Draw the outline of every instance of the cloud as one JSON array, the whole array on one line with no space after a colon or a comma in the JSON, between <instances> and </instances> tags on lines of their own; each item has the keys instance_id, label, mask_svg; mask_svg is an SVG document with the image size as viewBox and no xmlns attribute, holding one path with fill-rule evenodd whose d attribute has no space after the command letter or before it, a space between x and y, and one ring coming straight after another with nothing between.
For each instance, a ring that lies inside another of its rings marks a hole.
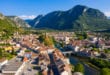
<instances>
[{"instance_id":1,"label":"cloud","mask_svg":"<svg viewBox=\"0 0 110 75\"><path fill-rule=\"evenodd\" d=\"M26 19L33 19L37 16L33 15L22 15L18 17L21 17L19 18Z\"/></svg>"},{"instance_id":2,"label":"cloud","mask_svg":"<svg viewBox=\"0 0 110 75\"><path fill-rule=\"evenodd\" d=\"M106 12L104 12L107 17L110 17L110 11Z\"/></svg>"}]
</instances>

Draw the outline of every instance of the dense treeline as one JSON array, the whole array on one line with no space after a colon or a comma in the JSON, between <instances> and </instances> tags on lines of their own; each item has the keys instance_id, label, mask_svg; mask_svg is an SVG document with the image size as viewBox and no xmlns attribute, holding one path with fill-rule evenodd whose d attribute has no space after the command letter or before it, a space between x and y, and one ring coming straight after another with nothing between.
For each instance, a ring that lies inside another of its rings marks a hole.
<instances>
[{"instance_id":1,"label":"dense treeline","mask_svg":"<svg viewBox=\"0 0 110 75\"><path fill-rule=\"evenodd\" d=\"M110 62L106 60L93 58L94 59L90 59L90 62L100 68L101 72L100 74L103 75L110 75Z\"/></svg>"},{"instance_id":2,"label":"dense treeline","mask_svg":"<svg viewBox=\"0 0 110 75\"><path fill-rule=\"evenodd\" d=\"M97 59L93 58L94 59L90 59L90 62L95 65L99 67L100 68L110 68L110 62L106 60L101 59Z\"/></svg>"}]
</instances>

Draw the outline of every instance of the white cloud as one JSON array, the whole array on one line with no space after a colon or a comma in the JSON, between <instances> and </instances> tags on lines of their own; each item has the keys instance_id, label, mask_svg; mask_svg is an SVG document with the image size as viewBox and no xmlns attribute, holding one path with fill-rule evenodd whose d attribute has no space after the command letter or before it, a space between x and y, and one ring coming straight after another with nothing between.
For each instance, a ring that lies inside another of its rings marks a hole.
<instances>
[{"instance_id":1,"label":"white cloud","mask_svg":"<svg viewBox=\"0 0 110 75\"><path fill-rule=\"evenodd\" d=\"M106 12L104 12L107 17L110 17L110 11Z\"/></svg>"},{"instance_id":2,"label":"white cloud","mask_svg":"<svg viewBox=\"0 0 110 75\"><path fill-rule=\"evenodd\" d=\"M26 15L23 15L19 16L20 18L25 19L33 19L37 16L33 15L28 15L30 16Z\"/></svg>"}]
</instances>

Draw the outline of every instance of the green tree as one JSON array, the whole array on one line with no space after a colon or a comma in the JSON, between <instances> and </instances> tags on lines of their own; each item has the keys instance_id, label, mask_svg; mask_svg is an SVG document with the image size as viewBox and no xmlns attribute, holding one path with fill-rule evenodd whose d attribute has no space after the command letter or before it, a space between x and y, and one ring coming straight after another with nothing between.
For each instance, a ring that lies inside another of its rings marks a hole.
<instances>
[{"instance_id":1,"label":"green tree","mask_svg":"<svg viewBox=\"0 0 110 75\"><path fill-rule=\"evenodd\" d=\"M71 71L74 72L75 67L73 66L75 65L71 64L70 63Z\"/></svg>"},{"instance_id":2,"label":"green tree","mask_svg":"<svg viewBox=\"0 0 110 75\"><path fill-rule=\"evenodd\" d=\"M52 37L45 35L40 35L38 39L41 43L43 43L47 46L53 46L54 42L53 44L53 40Z\"/></svg>"},{"instance_id":3,"label":"green tree","mask_svg":"<svg viewBox=\"0 0 110 75\"><path fill-rule=\"evenodd\" d=\"M110 75L110 69L108 68L103 68L101 71L101 75Z\"/></svg>"},{"instance_id":4,"label":"green tree","mask_svg":"<svg viewBox=\"0 0 110 75\"><path fill-rule=\"evenodd\" d=\"M1 48L0 49L0 58L2 58L3 52Z\"/></svg>"},{"instance_id":5,"label":"green tree","mask_svg":"<svg viewBox=\"0 0 110 75\"><path fill-rule=\"evenodd\" d=\"M77 72L81 72L84 73L84 68L83 64L79 63L76 65L75 66L75 70L73 71Z\"/></svg>"},{"instance_id":6,"label":"green tree","mask_svg":"<svg viewBox=\"0 0 110 75\"><path fill-rule=\"evenodd\" d=\"M42 73L40 72L38 72L37 75L42 75Z\"/></svg>"},{"instance_id":7,"label":"green tree","mask_svg":"<svg viewBox=\"0 0 110 75\"><path fill-rule=\"evenodd\" d=\"M52 46L53 45L53 41L51 37L47 36L46 36L44 40L44 44L47 46Z\"/></svg>"},{"instance_id":8,"label":"green tree","mask_svg":"<svg viewBox=\"0 0 110 75\"><path fill-rule=\"evenodd\" d=\"M39 36L38 40L39 40L42 44L45 38L45 36L43 34Z\"/></svg>"},{"instance_id":9,"label":"green tree","mask_svg":"<svg viewBox=\"0 0 110 75\"><path fill-rule=\"evenodd\" d=\"M83 38L86 39L87 39L88 36L86 32L83 33Z\"/></svg>"}]
</instances>

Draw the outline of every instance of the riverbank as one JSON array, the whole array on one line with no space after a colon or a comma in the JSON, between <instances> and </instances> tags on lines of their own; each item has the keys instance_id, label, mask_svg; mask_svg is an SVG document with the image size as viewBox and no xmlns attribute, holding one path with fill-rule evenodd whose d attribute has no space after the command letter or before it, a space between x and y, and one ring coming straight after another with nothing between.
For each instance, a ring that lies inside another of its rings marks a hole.
<instances>
[{"instance_id":1,"label":"riverbank","mask_svg":"<svg viewBox=\"0 0 110 75\"><path fill-rule=\"evenodd\" d=\"M86 61L84 61L84 58L83 59L75 56L69 56L68 58L70 59L70 63L74 65L75 65L80 62L81 63L83 64L85 71L84 75L100 75L100 71L88 65L90 64L87 64L87 58L86 60L85 58Z\"/></svg>"}]
</instances>

